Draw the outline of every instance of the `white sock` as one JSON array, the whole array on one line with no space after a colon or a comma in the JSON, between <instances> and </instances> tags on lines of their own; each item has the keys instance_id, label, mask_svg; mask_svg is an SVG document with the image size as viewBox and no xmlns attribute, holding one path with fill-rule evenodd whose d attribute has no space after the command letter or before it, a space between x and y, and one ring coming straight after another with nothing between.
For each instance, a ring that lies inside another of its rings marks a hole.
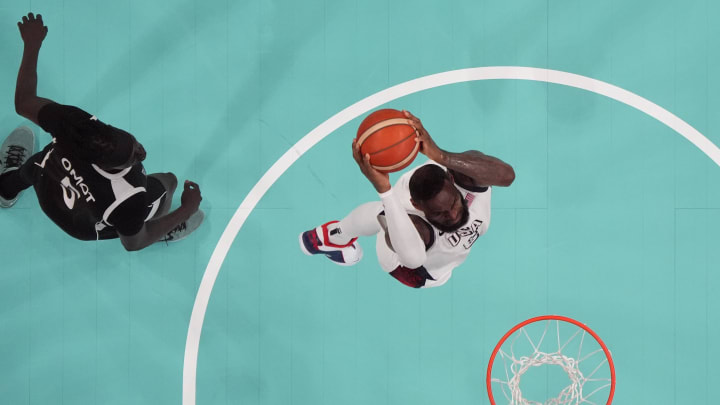
<instances>
[{"instance_id":1,"label":"white sock","mask_svg":"<svg viewBox=\"0 0 720 405\"><path fill-rule=\"evenodd\" d=\"M350 242L351 239L361 236L371 236L380 232L381 228L376 216L384 209L382 202L378 201L374 201L360 205L339 222L328 225L329 235L329 242L339 245L344 245Z\"/></svg>"}]
</instances>

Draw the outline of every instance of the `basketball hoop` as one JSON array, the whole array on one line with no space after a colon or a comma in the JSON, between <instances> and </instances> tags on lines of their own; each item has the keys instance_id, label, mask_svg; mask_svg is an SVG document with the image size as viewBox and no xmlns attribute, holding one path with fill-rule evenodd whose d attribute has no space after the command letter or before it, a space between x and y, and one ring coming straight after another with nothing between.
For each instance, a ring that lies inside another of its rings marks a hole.
<instances>
[{"instance_id":1,"label":"basketball hoop","mask_svg":"<svg viewBox=\"0 0 720 405\"><path fill-rule=\"evenodd\" d=\"M599 336L584 324L567 317L551 315L532 318L517 325L505 334L495 347L489 361L486 382L491 405L498 405L493 394L493 386L496 394L500 390L510 405L562 405L581 404L596 405L612 403L615 387L615 374L614 365L610 352ZM495 364L496 357L501 360L504 366ZM526 374L537 373L534 377ZM531 370L543 370L538 373ZM593 338L588 340L587 334ZM523 387L519 386L523 379ZM552 374L553 368L557 372Z\"/></svg>"}]
</instances>

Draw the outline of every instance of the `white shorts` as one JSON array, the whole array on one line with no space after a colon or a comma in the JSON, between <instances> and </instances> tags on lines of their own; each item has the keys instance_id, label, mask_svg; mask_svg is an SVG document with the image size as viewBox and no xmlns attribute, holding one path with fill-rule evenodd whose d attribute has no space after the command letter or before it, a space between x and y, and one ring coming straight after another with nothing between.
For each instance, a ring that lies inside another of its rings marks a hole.
<instances>
[{"instance_id":1,"label":"white shorts","mask_svg":"<svg viewBox=\"0 0 720 405\"><path fill-rule=\"evenodd\" d=\"M390 273L398 267L402 265L397 254L390 249L387 244L385 238L385 231L381 229L376 238L376 252L379 263L383 271ZM427 280L422 288L436 287L445 284L450 278L452 274L452 270L456 266L448 265L435 269L426 267L427 272L435 279L433 280Z\"/></svg>"}]
</instances>

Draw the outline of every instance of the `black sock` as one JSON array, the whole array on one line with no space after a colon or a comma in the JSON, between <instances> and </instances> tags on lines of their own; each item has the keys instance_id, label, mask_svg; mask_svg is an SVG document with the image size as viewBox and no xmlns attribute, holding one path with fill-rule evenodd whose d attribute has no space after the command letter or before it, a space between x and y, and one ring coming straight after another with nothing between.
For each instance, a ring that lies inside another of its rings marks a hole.
<instances>
[{"instance_id":1,"label":"black sock","mask_svg":"<svg viewBox=\"0 0 720 405\"><path fill-rule=\"evenodd\" d=\"M7 172L0 175L0 194L4 199L10 200L16 197L19 193L21 191L29 187L26 181L22 179L20 175L19 170L12 170L14 171Z\"/></svg>"}]
</instances>

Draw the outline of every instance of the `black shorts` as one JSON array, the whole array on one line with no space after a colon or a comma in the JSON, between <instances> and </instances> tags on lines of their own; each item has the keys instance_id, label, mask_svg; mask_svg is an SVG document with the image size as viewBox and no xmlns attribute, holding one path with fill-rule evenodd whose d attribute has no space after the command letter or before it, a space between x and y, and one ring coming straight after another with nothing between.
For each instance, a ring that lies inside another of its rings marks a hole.
<instances>
[{"instance_id":1,"label":"black shorts","mask_svg":"<svg viewBox=\"0 0 720 405\"><path fill-rule=\"evenodd\" d=\"M159 209L166 200L167 198L167 191L159 180L149 176L148 175L146 188L148 205L148 212L147 217L143 220L146 222L156 217L159 212ZM117 231L113 228L106 228L98 233L98 238L101 240L114 239L119 238Z\"/></svg>"}]
</instances>

